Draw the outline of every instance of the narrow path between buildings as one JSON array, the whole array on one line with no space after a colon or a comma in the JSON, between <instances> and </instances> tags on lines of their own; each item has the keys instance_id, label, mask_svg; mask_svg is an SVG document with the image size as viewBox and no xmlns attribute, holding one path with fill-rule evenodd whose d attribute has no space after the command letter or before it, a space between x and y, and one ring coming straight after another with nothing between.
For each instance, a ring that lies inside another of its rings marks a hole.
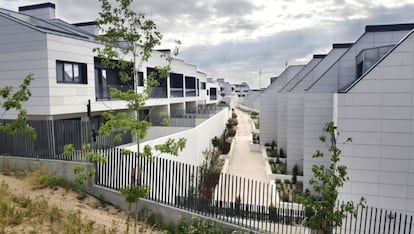
<instances>
[{"instance_id":1,"label":"narrow path between buildings","mask_svg":"<svg viewBox=\"0 0 414 234\"><path fill-rule=\"evenodd\" d=\"M249 148L250 139L250 135L252 131L252 121L249 116L250 115L237 109L235 109L236 113L238 116L238 127L234 145L230 156L229 165L227 169L226 173L233 175L251 179L267 183L269 182L265 171L265 167L264 160L260 152L251 152Z\"/></svg>"}]
</instances>

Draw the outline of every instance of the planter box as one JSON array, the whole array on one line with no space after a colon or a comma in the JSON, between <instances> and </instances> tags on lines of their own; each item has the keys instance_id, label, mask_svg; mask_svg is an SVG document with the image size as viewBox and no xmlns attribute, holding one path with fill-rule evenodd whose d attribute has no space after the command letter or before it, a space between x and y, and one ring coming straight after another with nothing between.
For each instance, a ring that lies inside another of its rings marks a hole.
<instances>
[{"instance_id":1,"label":"planter box","mask_svg":"<svg viewBox=\"0 0 414 234\"><path fill-rule=\"evenodd\" d=\"M253 134L250 134L250 141L249 148L251 152L262 152L262 148L260 144L258 143L253 143Z\"/></svg>"},{"instance_id":2,"label":"planter box","mask_svg":"<svg viewBox=\"0 0 414 234\"><path fill-rule=\"evenodd\" d=\"M276 180L278 179L282 181L282 182L287 179L288 180L292 181L292 175L278 174L272 174L267 177L271 180ZM297 181L299 181L303 182L303 176L297 176Z\"/></svg>"},{"instance_id":3,"label":"planter box","mask_svg":"<svg viewBox=\"0 0 414 234\"><path fill-rule=\"evenodd\" d=\"M250 142L249 147L250 151L253 152L261 152L261 145L259 144L254 144Z\"/></svg>"}]
</instances>

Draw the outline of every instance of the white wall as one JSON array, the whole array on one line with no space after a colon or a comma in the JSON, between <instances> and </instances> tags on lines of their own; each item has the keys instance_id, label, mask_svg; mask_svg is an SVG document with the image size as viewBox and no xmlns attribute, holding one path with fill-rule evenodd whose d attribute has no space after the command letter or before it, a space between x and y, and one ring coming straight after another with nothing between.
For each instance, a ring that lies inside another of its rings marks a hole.
<instances>
[{"instance_id":1,"label":"white wall","mask_svg":"<svg viewBox=\"0 0 414 234\"><path fill-rule=\"evenodd\" d=\"M315 151L316 150L320 150L326 154L324 155L328 155L327 144L321 142L319 138L323 133L323 129L326 123L333 121L333 98L334 94L330 93L306 93L304 100L304 108L303 143L303 162L304 182L304 186L307 187L307 183L313 174L311 169L313 164L319 164L323 163L326 164L329 158L320 159L316 159L312 157Z\"/></svg>"},{"instance_id":2,"label":"white wall","mask_svg":"<svg viewBox=\"0 0 414 234\"><path fill-rule=\"evenodd\" d=\"M47 80L48 74L44 68L47 67L46 42L46 35L17 23L0 15L0 87L9 86L18 87L26 76L32 72L34 75L34 79L31 84L30 89L33 96L24 106L30 113L48 113L49 93ZM17 113L8 112L1 118L15 118ZM1 110L0 115L3 113Z\"/></svg>"},{"instance_id":3,"label":"white wall","mask_svg":"<svg viewBox=\"0 0 414 234\"><path fill-rule=\"evenodd\" d=\"M160 157L167 158L177 161L189 164L195 165L199 165L203 162L204 158L203 152L211 147L211 139L216 136L220 136L224 130L225 126L230 115L229 109L225 108L220 112L202 123L194 128L170 135L165 135L159 138L141 143L141 147L147 144L153 146L157 144L162 144L170 138L174 139L178 139L183 137L187 139L186 147L180 154L177 158L170 155L160 155ZM128 149L135 151L136 146L129 146Z\"/></svg>"},{"instance_id":4,"label":"white wall","mask_svg":"<svg viewBox=\"0 0 414 234\"><path fill-rule=\"evenodd\" d=\"M343 154L343 162L348 166L350 180L341 192L341 198L355 200L362 196L366 197L369 205L414 214L414 109L414 36L412 34L347 93L338 94L338 125L342 135L353 138L353 143L342 146Z\"/></svg>"},{"instance_id":5,"label":"white wall","mask_svg":"<svg viewBox=\"0 0 414 234\"><path fill-rule=\"evenodd\" d=\"M277 99L276 101L278 102L277 107L277 144L279 149L282 148L286 155L287 149L287 97L286 93L278 93L277 95Z\"/></svg>"},{"instance_id":6,"label":"white wall","mask_svg":"<svg viewBox=\"0 0 414 234\"><path fill-rule=\"evenodd\" d=\"M356 63L355 58L361 50L374 47L395 44L407 34L407 31L393 31L391 32L371 32L365 33L355 42L353 46L346 51L325 73L317 79L306 89L307 93L305 97L304 132L304 174L306 182L312 175L311 168L313 163L329 163L329 158L317 160L312 159L312 155L316 148L326 152L327 146L320 143L318 139L322 132L322 129L326 123L334 120L333 114L334 110L333 93L337 92L340 88L356 79Z\"/></svg>"},{"instance_id":7,"label":"white wall","mask_svg":"<svg viewBox=\"0 0 414 234\"><path fill-rule=\"evenodd\" d=\"M336 92L345 85L355 80L356 72L356 63L355 58L362 49L370 48L395 44L399 42L409 31L393 31L391 32L372 32L364 33L355 43L324 75L319 78L319 80L310 87L309 91L314 92Z\"/></svg>"},{"instance_id":8,"label":"white wall","mask_svg":"<svg viewBox=\"0 0 414 234\"><path fill-rule=\"evenodd\" d=\"M297 165L301 172L303 168L303 140L304 118L304 93L288 93L287 108L287 146L286 150L287 156L287 170L291 171L295 164Z\"/></svg>"},{"instance_id":9,"label":"white wall","mask_svg":"<svg viewBox=\"0 0 414 234\"><path fill-rule=\"evenodd\" d=\"M287 161L288 170L290 171L296 163L302 171L303 170L304 146L304 112L306 93L305 89L332 66L338 59L341 56L347 51L347 48L336 48L335 47L321 60L312 59L313 63L307 66L311 66L307 73L302 76L296 76L292 82L286 87L289 91L288 96L288 112L287 147L288 156ZM319 136L315 136L316 139Z\"/></svg>"},{"instance_id":10,"label":"white wall","mask_svg":"<svg viewBox=\"0 0 414 234\"><path fill-rule=\"evenodd\" d=\"M304 67L302 66L289 66L279 77L279 78L270 85L262 94L260 100L259 112L261 113L259 117L261 127L260 132L261 141L264 145L266 143L270 143L273 141L277 142L278 131L277 127L278 113L278 103L277 99L278 91L293 77Z\"/></svg>"},{"instance_id":11,"label":"white wall","mask_svg":"<svg viewBox=\"0 0 414 234\"><path fill-rule=\"evenodd\" d=\"M60 118L78 116L86 116L86 103L91 99L91 112L99 112L112 109L115 110L127 108L124 101L96 101L95 88L94 55L92 49L100 45L89 41L52 34L42 33L1 16L0 19L0 54L0 72L2 84L17 86L27 74L34 73L34 80L30 88L32 95L26 106L29 115L38 119L42 116L45 118ZM87 80L88 84L79 84L57 83L56 76L56 60L84 63L87 64ZM203 80L205 75L196 71L196 66L187 64L178 59L173 59L172 66L173 71L196 77ZM168 64L164 59L159 56L163 53L155 51L149 61L143 64L140 69L146 74L146 67L153 67ZM206 98L204 92L198 97L193 97L181 101L199 101ZM151 105L164 105L169 103L152 101ZM13 118L16 114L10 113L2 118Z\"/></svg>"},{"instance_id":12,"label":"white wall","mask_svg":"<svg viewBox=\"0 0 414 234\"><path fill-rule=\"evenodd\" d=\"M304 112L303 109L304 105L303 100L303 91L298 90L296 94L292 91L298 83L302 82L320 63L324 59L319 57L317 58L314 57L304 68L287 83L281 92L281 94L285 96L287 104L286 114L286 136L283 138L286 138L286 147L281 147L284 149L287 156L287 170L291 171L294 166L297 165L301 171L303 167L303 116Z\"/></svg>"}]
</instances>

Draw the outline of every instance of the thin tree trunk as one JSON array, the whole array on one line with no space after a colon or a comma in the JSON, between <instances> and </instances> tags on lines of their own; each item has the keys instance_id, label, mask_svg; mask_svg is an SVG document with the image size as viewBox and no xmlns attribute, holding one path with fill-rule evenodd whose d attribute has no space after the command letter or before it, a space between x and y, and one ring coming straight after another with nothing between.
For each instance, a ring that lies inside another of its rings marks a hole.
<instances>
[{"instance_id":1,"label":"thin tree trunk","mask_svg":"<svg viewBox=\"0 0 414 234\"><path fill-rule=\"evenodd\" d=\"M128 234L129 232L129 224L131 209L131 203L128 203L128 209L127 220L126 225L127 223L127 230L126 230Z\"/></svg>"}]
</instances>

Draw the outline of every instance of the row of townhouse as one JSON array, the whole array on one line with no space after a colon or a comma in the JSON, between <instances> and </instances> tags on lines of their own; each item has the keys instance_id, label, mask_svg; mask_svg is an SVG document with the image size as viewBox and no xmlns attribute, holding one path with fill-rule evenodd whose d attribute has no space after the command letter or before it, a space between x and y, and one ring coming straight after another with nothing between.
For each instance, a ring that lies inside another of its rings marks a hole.
<instances>
[{"instance_id":1,"label":"row of townhouse","mask_svg":"<svg viewBox=\"0 0 414 234\"><path fill-rule=\"evenodd\" d=\"M34 80L29 88L32 94L30 99L24 106L30 119L43 121L68 120L81 123L86 122L92 123L93 129L97 129L102 120L101 116L103 112L110 110L126 110L126 102L110 98L109 88L114 87L123 90L131 89L136 85L139 92L143 90L147 75L154 70L156 66L162 66L168 63L160 56L169 50L154 51L148 62L144 62L138 69L138 84L126 85L121 82L117 71L103 66L93 51L94 48L103 46L97 39L97 30L94 22L71 24L55 17L55 4L49 3L32 5L19 7L19 13L4 9L0 9L0 87L10 85L16 87L22 82L23 78L30 73L34 73ZM189 114L196 114L205 113L216 108L220 100L220 89L218 83L208 78L206 74L197 70L197 66L186 63L182 60L174 58L171 63L172 71L167 79L157 78L159 85L153 88L152 94L141 111L140 117L149 121L154 125L159 125L162 119L159 113L164 112L169 117L185 117ZM69 132L78 131L82 133L81 129L68 129L52 130L52 136L69 135ZM13 112L6 112L2 119L14 119L17 114ZM219 134L225 124L225 119L222 125L216 126Z\"/></svg>"},{"instance_id":2,"label":"row of townhouse","mask_svg":"<svg viewBox=\"0 0 414 234\"><path fill-rule=\"evenodd\" d=\"M367 199L368 205L394 210L414 213L414 36L413 32L414 24L397 24L365 26L365 32L353 43L333 44L332 49L326 55L314 55L307 65L288 66L261 95L260 117L261 129L261 144L277 142L278 147L283 148L287 155L287 170L291 171L295 163L303 172L305 182L312 176L312 164L328 163L329 158L315 160L311 157L317 148L328 154L326 144L320 142L319 136L323 133L322 129L326 123L332 121L338 126L340 133L338 144L342 151L342 161L348 168L349 180L340 191L340 200L358 200L362 196ZM353 139L352 143L344 143L349 136Z\"/></svg>"}]
</instances>

